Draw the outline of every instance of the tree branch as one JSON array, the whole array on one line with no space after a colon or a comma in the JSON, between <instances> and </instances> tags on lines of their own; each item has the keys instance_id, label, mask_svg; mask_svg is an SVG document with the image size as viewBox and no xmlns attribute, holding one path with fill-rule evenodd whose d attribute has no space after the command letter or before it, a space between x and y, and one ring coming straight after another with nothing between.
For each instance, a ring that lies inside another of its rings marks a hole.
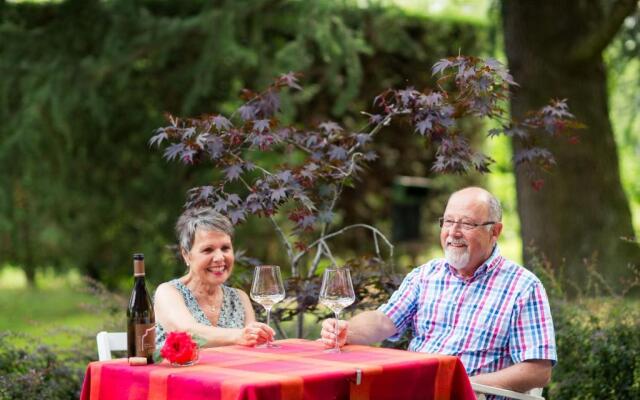
<instances>
[{"instance_id":1,"label":"tree branch","mask_svg":"<svg viewBox=\"0 0 640 400\"><path fill-rule=\"evenodd\" d=\"M326 240L339 235L350 229L357 228L363 228L368 229L373 232L374 236L380 237L382 239L389 249L389 257L393 257L393 251L394 247L382 232L373 226L366 224L353 224L326 235L323 235L315 241L308 245L306 249L297 254L294 258L294 264L311 249L316 246L324 246L325 249L324 254L328 248L326 244ZM318 261L320 256L318 251L315 258L314 264ZM379 255L378 243L377 240L375 241L376 251ZM312 277L312 274L308 275Z\"/></svg>"},{"instance_id":2,"label":"tree branch","mask_svg":"<svg viewBox=\"0 0 640 400\"><path fill-rule=\"evenodd\" d=\"M282 241L286 248L288 258L291 262L292 276L297 277L298 273L296 263L294 260L294 255L293 248L290 242L288 241L286 236L283 231L280 227L275 220L274 216L269 216L269 219L272 223L276 231L279 235Z\"/></svg>"},{"instance_id":3,"label":"tree branch","mask_svg":"<svg viewBox=\"0 0 640 400\"><path fill-rule=\"evenodd\" d=\"M591 31L589 35L576 46L569 56L569 60L574 63L582 62L599 54L605 49L617 33L625 18L631 15L637 8L638 0L618 0L613 5L608 15L603 19L603 23Z\"/></svg>"},{"instance_id":4,"label":"tree branch","mask_svg":"<svg viewBox=\"0 0 640 400\"><path fill-rule=\"evenodd\" d=\"M322 246L317 246L317 252L311 267L308 272L308 277L311 277L315 275L322 253ZM328 207L328 211L332 212L335 207L338 198L341 192L344 179L343 179L338 186L334 192L330 206ZM322 227L319 240L323 240L327 231L330 226L330 222L325 222ZM325 242L325 247L328 251L329 249Z\"/></svg>"}]
</instances>

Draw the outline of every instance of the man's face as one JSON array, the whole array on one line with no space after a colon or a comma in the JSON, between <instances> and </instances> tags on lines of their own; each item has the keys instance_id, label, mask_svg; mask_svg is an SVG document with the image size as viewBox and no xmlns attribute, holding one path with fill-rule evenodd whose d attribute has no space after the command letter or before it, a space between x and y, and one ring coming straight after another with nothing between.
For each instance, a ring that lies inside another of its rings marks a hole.
<instances>
[{"instance_id":1,"label":"man's face","mask_svg":"<svg viewBox=\"0 0 640 400\"><path fill-rule=\"evenodd\" d=\"M492 249L502 229L502 224L498 223L488 226L479 226L473 229L467 230L459 222L465 222L473 224L481 224L489 221L489 205L482 193L476 190L464 190L455 194L450 198L443 216L444 220L458 222L449 227L443 226L440 233L441 244L445 253L445 257L463 276L472 276L475 271L491 254Z\"/></svg>"}]
</instances>

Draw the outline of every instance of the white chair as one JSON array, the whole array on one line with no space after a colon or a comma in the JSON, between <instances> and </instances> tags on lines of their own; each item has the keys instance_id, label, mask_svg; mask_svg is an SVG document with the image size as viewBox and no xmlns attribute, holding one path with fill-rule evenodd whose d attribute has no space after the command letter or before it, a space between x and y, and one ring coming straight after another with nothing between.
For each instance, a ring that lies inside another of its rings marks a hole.
<instances>
[{"instance_id":1,"label":"white chair","mask_svg":"<svg viewBox=\"0 0 640 400\"><path fill-rule=\"evenodd\" d=\"M127 332L112 332L100 331L96 337L99 361L111 360L112 358L111 351L127 351Z\"/></svg>"},{"instance_id":2,"label":"white chair","mask_svg":"<svg viewBox=\"0 0 640 400\"><path fill-rule=\"evenodd\" d=\"M477 400L484 400L487 395L494 395L503 396L511 399L526 400L544 400L544 397L542 397L542 388L534 388L527 392L523 393L513 391L490 386L476 383L470 383L477 396Z\"/></svg>"}]
</instances>

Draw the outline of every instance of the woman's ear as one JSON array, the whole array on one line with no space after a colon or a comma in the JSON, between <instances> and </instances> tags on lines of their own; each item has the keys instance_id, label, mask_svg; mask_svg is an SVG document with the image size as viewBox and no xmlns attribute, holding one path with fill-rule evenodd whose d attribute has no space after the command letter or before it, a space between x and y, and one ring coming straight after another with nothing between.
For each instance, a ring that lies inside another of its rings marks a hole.
<instances>
[{"instance_id":1,"label":"woman's ear","mask_svg":"<svg viewBox=\"0 0 640 400\"><path fill-rule=\"evenodd\" d=\"M187 265L188 268L190 264L189 259L189 253L183 248L181 248L181 254L186 265Z\"/></svg>"}]
</instances>

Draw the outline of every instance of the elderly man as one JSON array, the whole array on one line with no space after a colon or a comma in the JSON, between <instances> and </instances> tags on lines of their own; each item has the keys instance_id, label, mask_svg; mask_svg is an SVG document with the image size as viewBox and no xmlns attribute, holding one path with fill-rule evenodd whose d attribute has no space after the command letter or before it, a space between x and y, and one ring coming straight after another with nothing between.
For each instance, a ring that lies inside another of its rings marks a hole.
<instances>
[{"instance_id":1,"label":"elderly man","mask_svg":"<svg viewBox=\"0 0 640 400\"><path fill-rule=\"evenodd\" d=\"M557 360L553 325L546 293L539 279L526 269L502 257L496 243L502 230L500 203L490 192L477 187L469 187L452 194L440 222L441 230L441 244L446 258L432 260L410 272L388 302L374 311L366 311L338 324L338 344L369 344L387 339L398 339L408 327L414 332L408 349L414 351L455 355L460 357L472 382L523 392L535 387L545 386L549 382L552 366ZM327 347L334 345L336 328L335 320L330 319L323 322L321 337Z\"/></svg>"}]
</instances>

